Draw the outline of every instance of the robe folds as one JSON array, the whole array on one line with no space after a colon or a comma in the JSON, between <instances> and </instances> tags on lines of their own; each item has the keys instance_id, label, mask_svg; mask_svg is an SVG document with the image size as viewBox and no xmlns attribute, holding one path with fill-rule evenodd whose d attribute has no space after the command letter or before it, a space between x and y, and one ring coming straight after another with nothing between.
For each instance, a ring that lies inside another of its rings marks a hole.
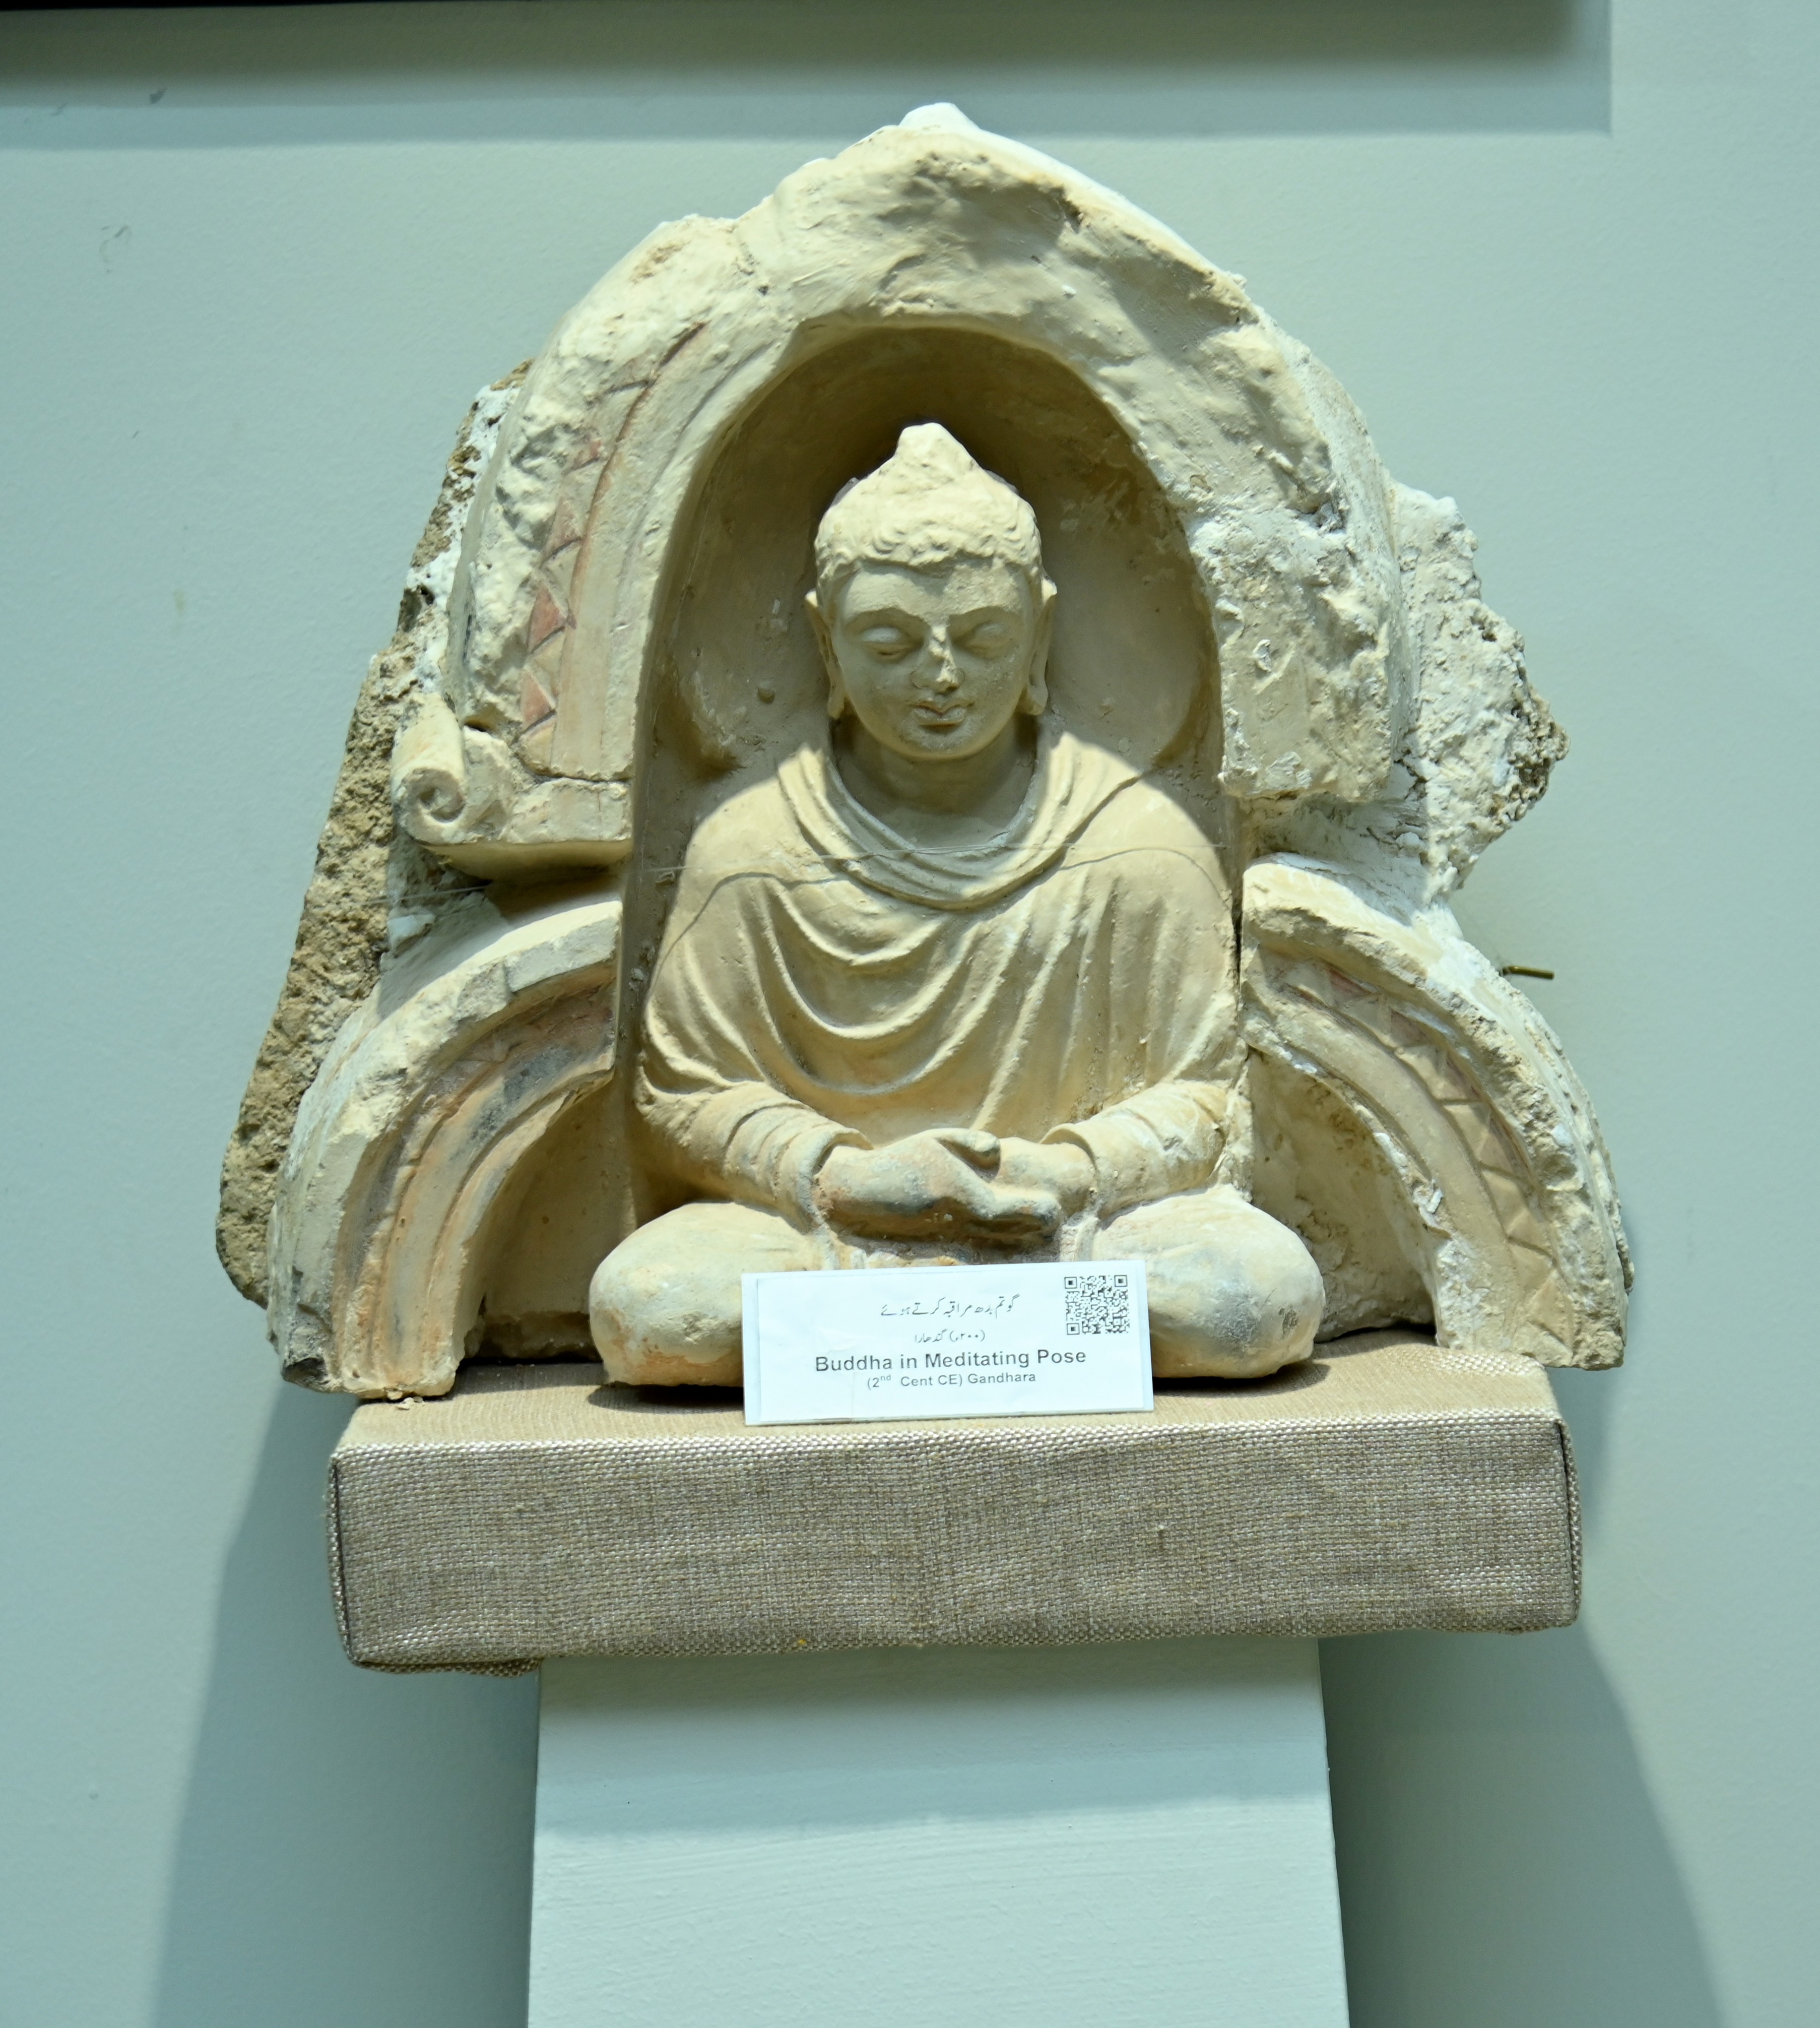
<instances>
[{"instance_id":1,"label":"robe folds","mask_svg":"<svg viewBox=\"0 0 1820 2028\"><path fill-rule=\"evenodd\" d=\"M1211 844L1189 816L1117 757L1045 721L1028 794L1004 834L979 848L939 853L912 845L865 810L845 788L828 748L808 746L704 820L691 841L646 1002L636 1105L666 1168L695 1193L773 1208L808 1230L816 1170L834 1145L880 1145L925 1129L965 1127L1030 1141L1075 1142L1094 1165L1097 1216L1206 1185L1218 1163L1230 1091L1238 1067L1234 951L1229 890Z\"/></svg>"}]
</instances>

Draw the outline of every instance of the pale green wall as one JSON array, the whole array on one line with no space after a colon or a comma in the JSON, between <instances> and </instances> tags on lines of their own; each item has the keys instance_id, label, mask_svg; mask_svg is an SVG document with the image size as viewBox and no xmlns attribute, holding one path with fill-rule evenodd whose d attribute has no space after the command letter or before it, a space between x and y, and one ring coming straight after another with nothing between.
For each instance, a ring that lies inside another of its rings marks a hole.
<instances>
[{"instance_id":1,"label":"pale green wall","mask_svg":"<svg viewBox=\"0 0 1820 2028\"><path fill-rule=\"evenodd\" d=\"M1231 268L1346 381L1398 476L1459 497L1482 537L1489 594L1527 633L1534 674L1576 742L1547 802L1476 878L1464 912L1495 957L1557 969L1535 992L1598 1100L1618 1162L1643 1272L1630 1370L1566 1380L1588 1495L1588 1611L1578 1629L1519 1640L1406 1637L1330 1645L1326 1667L1359 2028L1777 2028L1812 2018L1815 1408L1803 1264L1811 1259L1812 822L1816 126L1820 22L1808 0L1619 0L1611 35L1586 0L1326 0L979 8L901 21L856 0L602 0L577 9L419 6L0 20L0 315L11 930L6 1425L2 1983L9 2020L77 2028L505 2028L520 2008L535 1700L531 1684L361 1675L341 1660L328 1617L319 1534L322 1463L345 1409L279 1386L208 1244L216 1160L276 986L359 671L388 631L401 571L463 405L657 219L745 207L791 167L919 100L946 94L1122 189ZM945 59L990 17L992 68Z\"/></svg>"}]
</instances>

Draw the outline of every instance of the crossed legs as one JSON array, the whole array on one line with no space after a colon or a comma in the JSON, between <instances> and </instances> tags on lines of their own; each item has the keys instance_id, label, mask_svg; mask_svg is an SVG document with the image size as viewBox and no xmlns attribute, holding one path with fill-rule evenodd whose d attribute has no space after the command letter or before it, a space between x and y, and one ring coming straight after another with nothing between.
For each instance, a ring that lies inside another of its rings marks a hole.
<instances>
[{"instance_id":1,"label":"crossed legs","mask_svg":"<svg viewBox=\"0 0 1820 2028\"><path fill-rule=\"evenodd\" d=\"M1160 1379L1261 1377L1310 1356L1325 1295L1319 1270L1298 1235L1229 1188L1218 1187L1136 1207L1111 1219L1097 1234L1093 1250L1096 1259L1140 1259L1145 1264L1153 1373Z\"/></svg>"},{"instance_id":2,"label":"crossed legs","mask_svg":"<svg viewBox=\"0 0 1820 2028\"><path fill-rule=\"evenodd\" d=\"M1298 1237L1230 1190L1221 1186L1137 1207L1111 1219L1097 1234L1092 1252L1097 1259L1141 1259L1146 1264L1153 1369L1159 1378L1259 1377L1309 1356L1324 1297L1319 1271ZM736 1203L701 1202L683 1205L633 1232L600 1266L590 1290L593 1332L610 1379L630 1384L738 1386L741 1379L742 1274L812 1268L822 1264L814 1242L779 1215Z\"/></svg>"}]
</instances>

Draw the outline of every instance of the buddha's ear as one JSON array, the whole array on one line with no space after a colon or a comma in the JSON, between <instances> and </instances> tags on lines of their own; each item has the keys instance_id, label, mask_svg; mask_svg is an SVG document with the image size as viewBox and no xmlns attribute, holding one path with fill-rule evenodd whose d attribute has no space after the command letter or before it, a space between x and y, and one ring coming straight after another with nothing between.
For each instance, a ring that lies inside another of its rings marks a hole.
<instances>
[{"instance_id":1,"label":"buddha's ear","mask_svg":"<svg viewBox=\"0 0 1820 2028\"><path fill-rule=\"evenodd\" d=\"M1047 665L1052 631L1052 619L1056 594L1055 585L1045 577L1040 580L1038 592L1038 612L1035 635L1021 709L1033 717L1040 716L1048 706Z\"/></svg>"},{"instance_id":2,"label":"buddha's ear","mask_svg":"<svg viewBox=\"0 0 1820 2028\"><path fill-rule=\"evenodd\" d=\"M805 596L805 603L823 659L829 683L828 713L830 719L838 720L846 713L849 705L827 618L816 591L812 590Z\"/></svg>"}]
</instances>

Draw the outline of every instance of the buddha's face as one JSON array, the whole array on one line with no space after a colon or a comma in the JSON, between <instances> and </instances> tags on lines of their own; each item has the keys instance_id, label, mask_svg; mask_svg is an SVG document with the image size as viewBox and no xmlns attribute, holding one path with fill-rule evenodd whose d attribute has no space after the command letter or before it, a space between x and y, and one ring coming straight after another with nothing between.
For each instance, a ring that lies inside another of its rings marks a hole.
<instances>
[{"instance_id":1,"label":"buddha's face","mask_svg":"<svg viewBox=\"0 0 1820 2028\"><path fill-rule=\"evenodd\" d=\"M849 710L880 745L908 759L960 759L982 752L1004 732L1019 709L1040 713L1045 700L1041 673L1051 592L1008 564L964 557L932 568L915 569L890 563L864 564L836 589L827 612L811 601L830 677L830 711L837 719Z\"/></svg>"}]
</instances>

